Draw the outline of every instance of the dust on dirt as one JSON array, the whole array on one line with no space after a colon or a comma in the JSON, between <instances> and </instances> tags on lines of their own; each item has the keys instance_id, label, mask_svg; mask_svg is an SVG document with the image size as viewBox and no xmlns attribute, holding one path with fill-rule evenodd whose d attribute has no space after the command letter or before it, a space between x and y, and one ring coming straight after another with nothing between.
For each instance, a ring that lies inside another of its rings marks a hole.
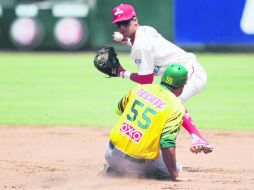
<instances>
[{"instance_id":1,"label":"dust on dirt","mask_svg":"<svg viewBox=\"0 0 254 190\"><path fill-rule=\"evenodd\" d=\"M150 179L116 178L102 176L98 174L105 162L104 158L104 154L108 140L110 128L78 127L29 127L21 126L17 127L0 126L0 190L12 189L25 190L36 190L40 189L45 190L103 190L131 190L135 189L144 190L150 190L159 189L163 190L172 189L190 190L205 189L228 190L241 189L250 190L254 189L254 132L239 132L207 130L200 130L214 147L214 151L210 154L193 154L189 151L190 137L183 129L177 139L177 159L183 166L183 172L179 174L183 180L179 182L165 181L161 181Z\"/></svg>"}]
</instances>

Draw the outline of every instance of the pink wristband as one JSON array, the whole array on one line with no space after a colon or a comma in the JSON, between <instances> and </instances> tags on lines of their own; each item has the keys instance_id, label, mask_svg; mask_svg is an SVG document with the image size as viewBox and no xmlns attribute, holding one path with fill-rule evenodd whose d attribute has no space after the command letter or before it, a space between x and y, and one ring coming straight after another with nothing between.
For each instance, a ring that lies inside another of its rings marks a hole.
<instances>
[{"instance_id":1,"label":"pink wristband","mask_svg":"<svg viewBox=\"0 0 254 190\"><path fill-rule=\"evenodd\" d=\"M124 70L126 71L121 71L119 74L120 77L125 78L130 78L131 74L131 73L132 72L128 71Z\"/></svg>"}]
</instances>

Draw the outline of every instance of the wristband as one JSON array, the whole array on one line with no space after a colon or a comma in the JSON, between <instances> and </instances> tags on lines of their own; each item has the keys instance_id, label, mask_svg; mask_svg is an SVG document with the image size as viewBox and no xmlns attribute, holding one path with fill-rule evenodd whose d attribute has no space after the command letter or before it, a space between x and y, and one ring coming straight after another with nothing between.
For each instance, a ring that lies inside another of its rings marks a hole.
<instances>
[{"instance_id":1,"label":"wristband","mask_svg":"<svg viewBox=\"0 0 254 190\"><path fill-rule=\"evenodd\" d=\"M130 80L131 73L132 72L128 71L124 70L126 71L121 71L119 74L120 77L125 78L129 78Z\"/></svg>"}]
</instances>

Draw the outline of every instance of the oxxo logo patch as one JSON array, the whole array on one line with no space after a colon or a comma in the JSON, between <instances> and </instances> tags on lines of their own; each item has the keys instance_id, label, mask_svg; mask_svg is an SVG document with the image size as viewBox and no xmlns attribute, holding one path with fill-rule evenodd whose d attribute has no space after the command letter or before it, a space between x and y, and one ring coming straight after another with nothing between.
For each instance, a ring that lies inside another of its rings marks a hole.
<instances>
[{"instance_id":1,"label":"oxxo logo patch","mask_svg":"<svg viewBox=\"0 0 254 190\"><path fill-rule=\"evenodd\" d=\"M132 139L137 142L139 142L141 138L143 135L144 134L140 132L134 128L130 125L129 125L126 123L122 123L122 125L120 129L120 132L123 133L128 136Z\"/></svg>"}]
</instances>

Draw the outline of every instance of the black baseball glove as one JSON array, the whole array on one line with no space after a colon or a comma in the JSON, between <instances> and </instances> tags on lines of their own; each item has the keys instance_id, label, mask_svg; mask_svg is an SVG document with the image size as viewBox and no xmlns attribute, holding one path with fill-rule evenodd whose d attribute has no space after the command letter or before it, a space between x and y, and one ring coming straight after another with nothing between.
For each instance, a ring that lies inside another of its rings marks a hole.
<instances>
[{"instance_id":1,"label":"black baseball glove","mask_svg":"<svg viewBox=\"0 0 254 190\"><path fill-rule=\"evenodd\" d=\"M94 59L94 64L97 69L103 73L106 74L111 77L117 77L119 73L120 68L122 68L117 57L117 55L113 47L109 45L108 46L104 46L102 49L98 50L96 55Z\"/></svg>"}]
</instances>

